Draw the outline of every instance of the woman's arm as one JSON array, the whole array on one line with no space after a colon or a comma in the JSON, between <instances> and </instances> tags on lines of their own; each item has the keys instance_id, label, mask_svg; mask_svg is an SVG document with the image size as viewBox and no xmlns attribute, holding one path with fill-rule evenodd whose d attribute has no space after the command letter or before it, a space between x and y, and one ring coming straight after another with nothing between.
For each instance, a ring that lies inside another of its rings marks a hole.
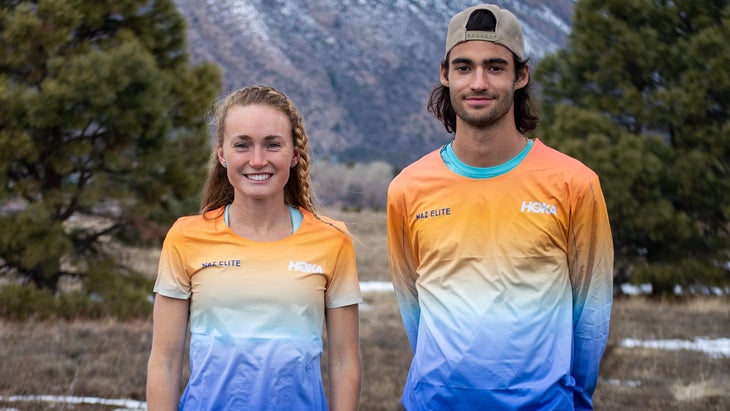
<instances>
[{"instance_id":1,"label":"woman's arm","mask_svg":"<svg viewBox=\"0 0 730 411\"><path fill-rule=\"evenodd\" d=\"M327 347L329 391L329 403L331 411L348 411L357 410L359 401L361 378L359 339L359 309L357 304L342 307L326 309Z\"/></svg>"},{"instance_id":2,"label":"woman's arm","mask_svg":"<svg viewBox=\"0 0 730 411\"><path fill-rule=\"evenodd\" d=\"M177 410L180 393L183 359L187 330L189 300L171 298L156 294L153 313L153 329L152 346L147 368L147 403L149 411Z\"/></svg>"}]
</instances>

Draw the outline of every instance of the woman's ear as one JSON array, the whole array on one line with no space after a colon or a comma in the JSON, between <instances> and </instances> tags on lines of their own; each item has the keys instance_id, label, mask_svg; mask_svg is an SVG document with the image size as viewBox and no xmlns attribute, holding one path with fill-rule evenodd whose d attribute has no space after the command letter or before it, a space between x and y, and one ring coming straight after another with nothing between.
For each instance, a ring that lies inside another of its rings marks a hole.
<instances>
[{"instance_id":1,"label":"woman's ear","mask_svg":"<svg viewBox=\"0 0 730 411\"><path fill-rule=\"evenodd\" d=\"M291 168L295 167L298 163L300 158L300 156L298 152L295 152L295 153L292 159L290 168Z\"/></svg>"},{"instance_id":2,"label":"woman's ear","mask_svg":"<svg viewBox=\"0 0 730 411\"><path fill-rule=\"evenodd\" d=\"M223 150L219 145L217 148L217 154L219 163L225 168L227 167L227 163L224 158L223 154Z\"/></svg>"}]
</instances>

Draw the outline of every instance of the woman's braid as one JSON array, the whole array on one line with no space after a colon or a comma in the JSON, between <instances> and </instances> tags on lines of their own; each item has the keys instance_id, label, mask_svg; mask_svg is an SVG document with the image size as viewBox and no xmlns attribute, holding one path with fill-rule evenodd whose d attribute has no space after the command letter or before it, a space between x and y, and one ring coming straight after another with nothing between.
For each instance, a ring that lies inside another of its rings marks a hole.
<instances>
[{"instance_id":1,"label":"woman's braid","mask_svg":"<svg viewBox=\"0 0 730 411\"><path fill-rule=\"evenodd\" d=\"M292 170L298 182L299 194L299 205L316 215L316 211L312 194L310 178L310 161L308 145L308 138L301 122L294 130L294 139L295 149L300 158L296 167Z\"/></svg>"}]
</instances>

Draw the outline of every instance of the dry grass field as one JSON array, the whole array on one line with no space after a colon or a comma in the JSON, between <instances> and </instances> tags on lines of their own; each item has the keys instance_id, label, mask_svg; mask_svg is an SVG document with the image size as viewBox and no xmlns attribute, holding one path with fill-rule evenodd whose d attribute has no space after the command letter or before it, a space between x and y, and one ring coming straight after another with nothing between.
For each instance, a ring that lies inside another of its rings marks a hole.
<instances>
[{"instance_id":1,"label":"dry grass field","mask_svg":"<svg viewBox=\"0 0 730 411\"><path fill-rule=\"evenodd\" d=\"M115 410L142 409L145 392L145 372L151 337L151 321L118 322L113 320L64 322L57 321L14 323L0 320L0 411L19 410ZM730 410L730 357L713 357L700 351L626 348L619 343L628 338L647 340L673 339L692 340L696 337L730 338L730 301L726 298L696 299L680 302L654 301L640 296L615 300L609 346L603 362L595 402L596 410ZM363 363L363 379L361 410L398 410L400 393L410 360L410 352L392 293L367 293L361 309L361 347ZM388 281L383 213L358 213L329 213L345 222L355 235L360 275L363 281ZM117 404L71 404L14 397L31 395L90 397L87 402L100 399L122 399L137 400L124 406ZM154 261L154 253L145 250L143 261Z\"/></svg>"}]
</instances>

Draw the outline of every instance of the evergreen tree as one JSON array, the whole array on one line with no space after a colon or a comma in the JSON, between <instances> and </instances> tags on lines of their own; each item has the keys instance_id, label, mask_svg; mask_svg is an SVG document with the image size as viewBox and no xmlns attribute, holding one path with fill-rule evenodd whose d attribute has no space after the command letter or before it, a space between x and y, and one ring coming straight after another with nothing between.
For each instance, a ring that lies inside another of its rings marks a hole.
<instances>
[{"instance_id":1,"label":"evergreen tree","mask_svg":"<svg viewBox=\"0 0 730 411\"><path fill-rule=\"evenodd\" d=\"M125 272L124 268L114 263L111 239L138 240L148 221L167 227L175 215L195 210L209 151L205 111L220 90L221 71L212 64L191 65L186 50L184 21L171 0L39 0L35 1L2 1L0 12L0 188L0 274L24 279L42 288L54 290L63 275L100 278Z\"/></svg>"},{"instance_id":2,"label":"evergreen tree","mask_svg":"<svg viewBox=\"0 0 730 411\"><path fill-rule=\"evenodd\" d=\"M650 282L655 294L670 293L676 284L685 287L730 284L730 243L728 238L730 222L730 70L730 6L726 0L579 0L575 6L574 24L568 47L542 60L535 73L542 104L541 136L552 144L582 160L597 171L602 180L609 209L616 249L617 281Z\"/></svg>"}]
</instances>

